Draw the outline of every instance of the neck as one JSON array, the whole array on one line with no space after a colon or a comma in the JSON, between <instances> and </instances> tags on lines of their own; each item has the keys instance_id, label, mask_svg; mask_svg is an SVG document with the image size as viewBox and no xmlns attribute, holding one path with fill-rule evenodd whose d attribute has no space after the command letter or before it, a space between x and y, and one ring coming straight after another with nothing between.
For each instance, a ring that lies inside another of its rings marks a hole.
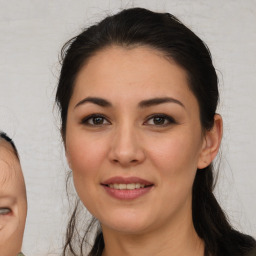
<instances>
[{"instance_id":1,"label":"neck","mask_svg":"<svg viewBox=\"0 0 256 256\"><path fill-rule=\"evenodd\" d=\"M106 256L120 255L125 256L143 255L154 256L185 256L183 255L192 256L204 256L204 245L203 241L199 238L193 226L192 217L191 217L188 224L188 219L184 219L183 222L177 222L173 224L172 228L169 226L162 227L158 229L153 232L146 232L139 234L125 234L118 232L110 230L103 226L103 233L105 245L104 253L101 255Z\"/></svg>"}]
</instances>

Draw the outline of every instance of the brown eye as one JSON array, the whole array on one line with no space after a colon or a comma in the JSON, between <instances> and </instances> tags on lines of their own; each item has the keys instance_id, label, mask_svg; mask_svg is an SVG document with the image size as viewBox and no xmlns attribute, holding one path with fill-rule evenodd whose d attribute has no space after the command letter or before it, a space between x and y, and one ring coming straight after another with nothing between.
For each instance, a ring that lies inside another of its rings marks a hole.
<instances>
[{"instance_id":1,"label":"brown eye","mask_svg":"<svg viewBox=\"0 0 256 256\"><path fill-rule=\"evenodd\" d=\"M91 124L96 125L102 125L104 122L104 118L100 117L95 117L91 118Z\"/></svg>"},{"instance_id":2,"label":"brown eye","mask_svg":"<svg viewBox=\"0 0 256 256\"><path fill-rule=\"evenodd\" d=\"M154 115L149 118L148 119L146 122L147 125L156 126L167 126L171 124L176 123L174 119L171 117L167 115L162 115L158 114L160 115Z\"/></svg>"},{"instance_id":3,"label":"brown eye","mask_svg":"<svg viewBox=\"0 0 256 256\"><path fill-rule=\"evenodd\" d=\"M83 119L81 123L87 125L94 126L98 126L107 125L111 123L102 115L92 114L94 115L91 115Z\"/></svg>"},{"instance_id":4,"label":"brown eye","mask_svg":"<svg viewBox=\"0 0 256 256\"><path fill-rule=\"evenodd\" d=\"M162 117L154 117L153 119L153 123L156 125L161 125L165 124L166 120L167 122L166 118Z\"/></svg>"}]
</instances>

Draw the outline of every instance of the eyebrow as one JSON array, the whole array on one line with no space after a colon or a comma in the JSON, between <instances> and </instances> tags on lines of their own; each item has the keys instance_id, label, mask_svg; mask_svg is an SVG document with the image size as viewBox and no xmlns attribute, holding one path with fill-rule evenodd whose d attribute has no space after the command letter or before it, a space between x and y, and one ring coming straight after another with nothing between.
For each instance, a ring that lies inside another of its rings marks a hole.
<instances>
[{"instance_id":1,"label":"eyebrow","mask_svg":"<svg viewBox=\"0 0 256 256\"><path fill-rule=\"evenodd\" d=\"M161 104L168 103L175 103L185 108L184 104L178 100L170 97L160 97L158 98L154 98L141 101L138 105L141 108L149 107ZM102 107L111 107L112 105L110 102L105 99L97 97L87 97L77 103L74 108L78 108L77 107L86 103L92 103L98 105Z\"/></svg>"},{"instance_id":2,"label":"eyebrow","mask_svg":"<svg viewBox=\"0 0 256 256\"><path fill-rule=\"evenodd\" d=\"M102 98L94 97L89 97L85 98L77 103L74 108L75 108L86 103L92 103L98 105L102 107L110 107L113 105L110 102Z\"/></svg>"},{"instance_id":3,"label":"eyebrow","mask_svg":"<svg viewBox=\"0 0 256 256\"><path fill-rule=\"evenodd\" d=\"M155 98L144 100L139 103L139 107L143 108L145 107L149 107L165 103L175 103L183 107L184 108L185 108L184 104L178 100L170 97L162 97L158 98Z\"/></svg>"}]
</instances>

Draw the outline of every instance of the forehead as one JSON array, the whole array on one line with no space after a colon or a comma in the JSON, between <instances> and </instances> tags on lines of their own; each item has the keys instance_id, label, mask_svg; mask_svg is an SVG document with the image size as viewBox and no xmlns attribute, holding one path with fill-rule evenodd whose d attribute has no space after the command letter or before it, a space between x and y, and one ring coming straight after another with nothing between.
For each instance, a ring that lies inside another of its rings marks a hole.
<instances>
[{"instance_id":1,"label":"forehead","mask_svg":"<svg viewBox=\"0 0 256 256\"><path fill-rule=\"evenodd\" d=\"M157 96L161 97L166 95L168 93L174 93L178 98L180 93L183 97L184 92L188 94L191 93L188 85L187 72L173 61L172 59L166 57L163 52L146 46L139 46L132 48L127 48L119 46L112 46L98 52L92 57L89 60L79 72L76 81L74 91L77 97L84 97L94 93L98 95L107 94L115 97L115 99L123 95L126 100L129 95L133 97L140 96L148 97Z\"/></svg>"},{"instance_id":2,"label":"forehead","mask_svg":"<svg viewBox=\"0 0 256 256\"><path fill-rule=\"evenodd\" d=\"M12 147L9 143L3 140L0 140L0 185L6 184L10 179L16 175L17 175L17 170L21 169L20 168L19 160L18 160Z\"/></svg>"},{"instance_id":3,"label":"forehead","mask_svg":"<svg viewBox=\"0 0 256 256\"><path fill-rule=\"evenodd\" d=\"M82 73L89 73L95 75L94 80L101 79L102 77L107 78L111 77L122 81L126 81L127 77L131 81L137 81L143 78L144 79L147 77L158 79L162 78L162 75L168 73L172 73L171 69L174 69L177 74L182 76L182 78L186 79L186 71L176 64L173 59L167 58L165 54L159 50L154 49L147 46L140 46L129 48L118 46L111 46L101 50L94 55L89 60L82 69L78 75L78 80L81 75L83 77ZM123 76L126 72L127 76Z\"/></svg>"}]
</instances>

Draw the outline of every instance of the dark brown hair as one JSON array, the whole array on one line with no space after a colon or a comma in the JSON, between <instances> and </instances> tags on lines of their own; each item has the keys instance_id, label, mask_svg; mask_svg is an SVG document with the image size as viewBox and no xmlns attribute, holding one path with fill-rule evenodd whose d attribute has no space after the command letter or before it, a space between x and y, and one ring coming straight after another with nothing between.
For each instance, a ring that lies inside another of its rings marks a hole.
<instances>
[{"instance_id":1,"label":"dark brown hair","mask_svg":"<svg viewBox=\"0 0 256 256\"><path fill-rule=\"evenodd\" d=\"M214 117L219 98L218 85L218 80L215 69L212 63L210 51L204 42L174 16L168 13L157 13L141 8L132 8L120 12L115 15L107 17L97 24L90 27L77 36L66 43L62 50L62 66L56 96L56 101L59 107L62 121L61 130L65 144L65 138L67 114L70 98L71 98L76 78L82 66L95 54L100 50L112 45L118 45L123 47L138 46L147 46L160 51L167 57L174 61L186 71L188 77L189 87L196 97L199 104L201 125L204 130L210 130L214 123ZM245 255L255 244L254 239L250 237L233 230L213 193L214 186L213 167L210 165L204 169L198 170L193 184L192 205L193 222L197 233L205 241L206 252L213 256L227 255ZM80 241L79 251L76 251L76 240L74 236L76 229L76 208L71 218L69 223L63 255L83 255L83 248L86 243L86 236L91 228L89 227ZM104 248L104 242L103 235L99 226L95 240L89 256L100 256Z\"/></svg>"}]
</instances>

